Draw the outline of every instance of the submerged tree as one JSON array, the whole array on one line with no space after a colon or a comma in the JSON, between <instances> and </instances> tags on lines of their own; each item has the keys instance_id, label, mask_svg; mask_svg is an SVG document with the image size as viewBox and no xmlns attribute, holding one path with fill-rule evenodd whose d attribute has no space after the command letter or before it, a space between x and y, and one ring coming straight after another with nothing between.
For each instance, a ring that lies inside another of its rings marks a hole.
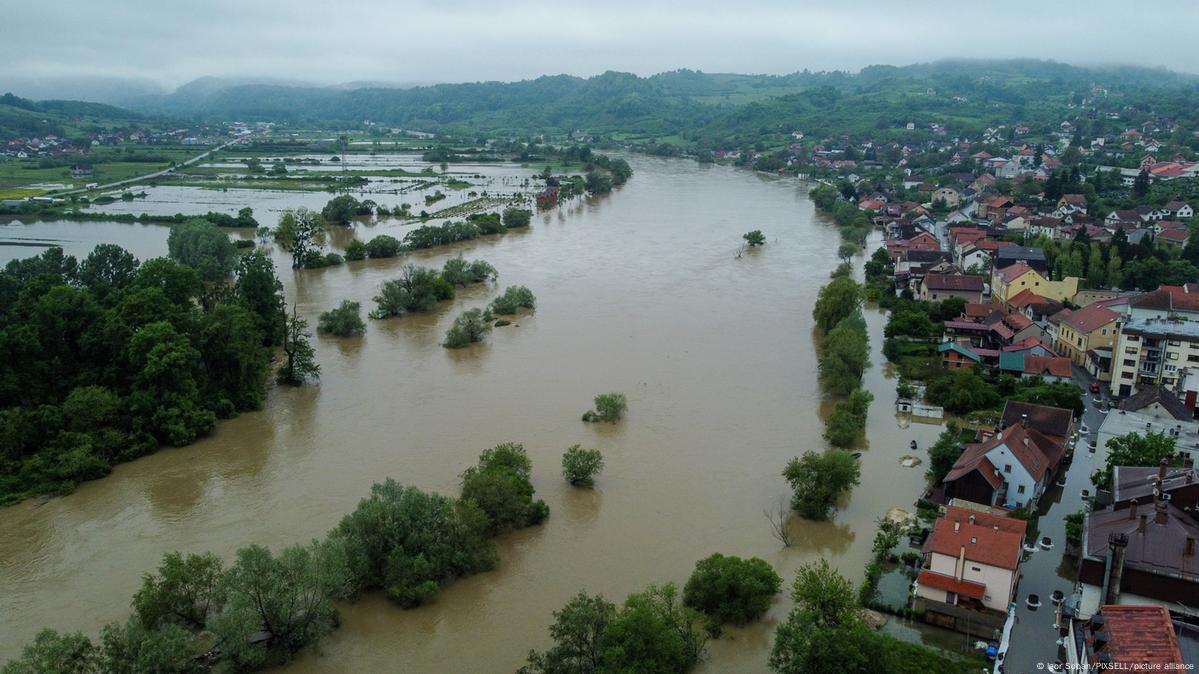
<instances>
[{"instance_id":1,"label":"submerged tree","mask_svg":"<svg viewBox=\"0 0 1199 674\"><path fill-rule=\"evenodd\" d=\"M751 247L763 245L766 243L766 239L761 230L753 230L743 234L743 238L747 243Z\"/></svg>"},{"instance_id":2,"label":"submerged tree","mask_svg":"<svg viewBox=\"0 0 1199 674\"><path fill-rule=\"evenodd\" d=\"M325 224L320 214L303 207L295 209L287 209L281 215L274 233L276 241L284 250L292 254L294 268L303 268L310 258L310 253L316 253L324 247L326 239Z\"/></svg>"},{"instance_id":3,"label":"submerged tree","mask_svg":"<svg viewBox=\"0 0 1199 674\"><path fill-rule=\"evenodd\" d=\"M309 341L310 335L307 331L307 322L303 319L298 317L294 304L292 314L287 320L282 348L288 358L277 374L278 383L296 386L302 385L310 377L314 378L319 377L320 366L315 361L314 350Z\"/></svg>"}]
</instances>

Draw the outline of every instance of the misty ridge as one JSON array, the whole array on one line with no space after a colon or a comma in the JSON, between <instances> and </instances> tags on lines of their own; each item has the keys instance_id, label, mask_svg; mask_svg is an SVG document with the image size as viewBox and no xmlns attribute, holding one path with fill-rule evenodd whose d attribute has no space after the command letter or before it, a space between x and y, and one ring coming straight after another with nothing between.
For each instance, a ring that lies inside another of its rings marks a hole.
<instances>
[{"instance_id":1,"label":"misty ridge","mask_svg":"<svg viewBox=\"0 0 1199 674\"><path fill-rule=\"evenodd\" d=\"M201 77L168 92L149 80L74 77L0 80L0 89L26 99L67 99L109 104L143 115L207 119L321 124L374 123L435 131L523 131L664 134L688 132L702 136L754 124L782 124L781 116L793 116L816 131L832 129L851 105L865 119L867 112L905 114L970 109L968 114L989 116L998 124L1029 107L1054 100L1069 103L1097 85L1116 90L1133 102L1140 96L1168 92L1181 96L1194 96L1199 76L1159 68L1125 65L1083 67L1045 60L948 59L905 66L875 65L857 71L803 71L782 75L711 73L682 69L645 77L612 71L586 78L568 75L549 75L513 82L480 82L419 85L362 81L323 85L288 79Z\"/></svg>"}]
</instances>

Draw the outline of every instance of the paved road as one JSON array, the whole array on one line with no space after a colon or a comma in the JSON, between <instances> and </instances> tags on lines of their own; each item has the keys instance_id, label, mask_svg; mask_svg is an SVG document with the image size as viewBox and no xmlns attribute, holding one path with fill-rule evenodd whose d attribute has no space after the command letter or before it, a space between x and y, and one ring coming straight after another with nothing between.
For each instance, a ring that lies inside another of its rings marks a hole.
<instances>
[{"instance_id":1,"label":"paved road","mask_svg":"<svg viewBox=\"0 0 1199 674\"><path fill-rule=\"evenodd\" d=\"M1041 513L1036 539L1049 535L1053 542L1052 550L1039 549L1026 557L1018 590L1016 617L1017 621L1012 630L1010 645L1003 664L1005 674L1033 674L1044 670L1046 664L1065 660L1065 651L1058 645L1059 633L1055 626L1056 608L1049 599L1053 590L1061 590L1067 597L1071 594L1076 576L1076 559L1064 557L1064 516L1084 508L1081 492L1084 488L1094 493L1089 477L1095 468L1095 454L1088 453L1087 444L1094 437L1105 416L1096 410L1089 389L1092 378L1082 369L1074 367L1074 381L1083 388L1086 409L1082 419L1089 432L1081 434L1072 464L1065 473L1065 487L1051 487L1042 498L1039 509ZM1029 609L1024 601L1031 592L1040 596L1042 604L1040 609Z\"/></svg>"},{"instance_id":2,"label":"paved road","mask_svg":"<svg viewBox=\"0 0 1199 674\"><path fill-rule=\"evenodd\" d=\"M206 158L214 152L224 149L247 139L239 138L230 141L202 153L173 167L140 176L105 184L92 188L84 188L58 192L48 196L57 197L97 190L102 190L129 184L141 182L166 175L179 168L189 166Z\"/></svg>"}]
</instances>

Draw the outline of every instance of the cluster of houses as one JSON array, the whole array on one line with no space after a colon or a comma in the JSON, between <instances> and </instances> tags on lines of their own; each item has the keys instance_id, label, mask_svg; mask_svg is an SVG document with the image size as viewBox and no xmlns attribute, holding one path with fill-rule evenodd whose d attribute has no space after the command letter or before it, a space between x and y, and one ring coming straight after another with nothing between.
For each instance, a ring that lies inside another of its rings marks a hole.
<instances>
[{"instance_id":1,"label":"cluster of houses","mask_svg":"<svg viewBox=\"0 0 1199 674\"><path fill-rule=\"evenodd\" d=\"M58 157L78 157L80 161L72 170L79 170L86 167L86 158L92 147L126 145L217 145L232 136L244 136L253 132L250 125L235 122L213 127L205 126L164 130L138 128L119 130L96 130L84 138L71 139L52 134L15 138L0 141L0 156L16 159Z\"/></svg>"}]
</instances>

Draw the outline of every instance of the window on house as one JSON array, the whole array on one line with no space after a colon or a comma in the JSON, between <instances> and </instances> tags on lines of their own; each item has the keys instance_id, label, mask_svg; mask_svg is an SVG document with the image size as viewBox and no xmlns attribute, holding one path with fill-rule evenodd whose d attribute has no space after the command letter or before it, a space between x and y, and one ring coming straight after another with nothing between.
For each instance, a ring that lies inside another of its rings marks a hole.
<instances>
[{"instance_id":1,"label":"window on house","mask_svg":"<svg viewBox=\"0 0 1199 674\"><path fill-rule=\"evenodd\" d=\"M1134 375L1130 372L1123 372L1121 375L1122 378L1127 379L1132 379Z\"/></svg>"},{"instance_id":2,"label":"window on house","mask_svg":"<svg viewBox=\"0 0 1199 674\"><path fill-rule=\"evenodd\" d=\"M1177 340L1168 340L1167 343L1170 346L1180 346L1181 342Z\"/></svg>"},{"instance_id":3,"label":"window on house","mask_svg":"<svg viewBox=\"0 0 1199 674\"><path fill-rule=\"evenodd\" d=\"M1134 347L1126 347L1125 352L1127 354L1134 355L1138 353L1138 349Z\"/></svg>"},{"instance_id":4,"label":"window on house","mask_svg":"<svg viewBox=\"0 0 1199 674\"><path fill-rule=\"evenodd\" d=\"M1178 353L1176 352L1168 352L1166 357L1170 360L1177 360L1178 358Z\"/></svg>"},{"instance_id":5,"label":"window on house","mask_svg":"<svg viewBox=\"0 0 1199 674\"><path fill-rule=\"evenodd\" d=\"M1025 486L1023 485L1019 485L1017 491L1018 494L1024 494L1025 492Z\"/></svg>"},{"instance_id":6,"label":"window on house","mask_svg":"<svg viewBox=\"0 0 1199 674\"><path fill-rule=\"evenodd\" d=\"M1011 471L1011 464L1005 464L1004 468L1004 472L1006 473L1010 473Z\"/></svg>"},{"instance_id":7,"label":"window on house","mask_svg":"<svg viewBox=\"0 0 1199 674\"><path fill-rule=\"evenodd\" d=\"M1136 361L1132 359L1124 359L1123 361L1123 365L1129 367L1135 367L1136 363Z\"/></svg>"},{"instance_id":8,"label":"window on house","mask_svg":"<svg viewBox=\"0 0 1199 674\"><path fill-rule=\"evenodd\" d=\"M981 568L976 566L972 566L971 569L972 571L977 572L981 572Z\"/></svg>"}]
</instances>

